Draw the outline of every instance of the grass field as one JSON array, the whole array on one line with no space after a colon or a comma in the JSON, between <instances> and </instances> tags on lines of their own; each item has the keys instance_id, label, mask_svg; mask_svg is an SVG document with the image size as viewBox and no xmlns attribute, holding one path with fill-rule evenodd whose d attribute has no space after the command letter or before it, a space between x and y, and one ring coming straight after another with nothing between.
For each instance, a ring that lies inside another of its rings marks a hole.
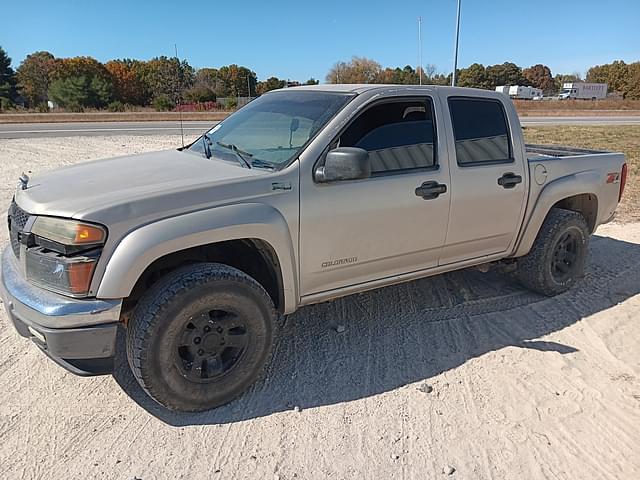
<instances>
[{"instance_id":1,"label":"grass field","mask_svg":"<svg viewBox=\"0 0 640 480\"><path fill-rule=\"evenodd\" d=\"M566 101L533 101L515 100L514 103L519 114L523 116L572 116L599 115L606 116L629 115L636 115L640 114L640 100L618 100L576 101L572 100Z\"/></svg>"},{"instance_id":2,"label":"grass field","mask_svg":"<svg viewBox=\"0 0 640 480\"><path fill-rule=\"evenodd\" d=\"M634 221L640 221L640 125L630 126L571 126L525 127L524 132L526 143L565 145L585 148L589 148L623 152L629 169L629 174L624 195L621 204L618 209L616 220L621 222Z\"/></svg>"}]
</instances>

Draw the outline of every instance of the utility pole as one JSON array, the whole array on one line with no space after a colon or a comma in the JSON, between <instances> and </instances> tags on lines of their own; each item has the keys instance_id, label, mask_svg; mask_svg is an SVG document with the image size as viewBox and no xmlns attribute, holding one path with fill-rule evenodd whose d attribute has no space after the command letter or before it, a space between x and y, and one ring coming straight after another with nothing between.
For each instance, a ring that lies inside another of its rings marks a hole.
<instances>
[{"instance_id":1,"label":"utility pole","mask_svg":"<svg viewBox=\"0 0 640 480\"><path fill-rule=\"evenodd\" d=\"M460 23L460 18L461 0L457 0L456 31L454 53L454 63L453 68L452 81L451 86L455 86L456 82L456 75L458 56L459 31Z\"/></svg>"},{"instance_id":2,"label":"utility pole","mask_svg":"<svg viewBox=\"0 0 640 480\"><path fill-rule=\"evenodd\" d=\"M422 51L421 32L421 28L422 18L420 15L418 18L418 37L419 65L419 84L422 85Z\"/></svg>"},{"instance_id":3,"label":"utility pole","mask_svg":"<svg viewBox=\"0 0 640 480\"><path fill-rule=\"evenodd\" d=\"M456 86L456 71L458 68L458 41L460 37L460 0L458 0L458 8L456 14L456 46L454 47L453 60L453 74L451 78L451 86L454 87Z\"/></svg>"},{"instance_id":4,"label":"utility pole","mask_svg":"<svg viewBox=\"0 0 640 480\"><path fill-rule=\"evenodd\" d=\"M251 98L250 81L250 75L247 75L247 79L248 95L248 102Z\"/></svg>"}]
</instances>

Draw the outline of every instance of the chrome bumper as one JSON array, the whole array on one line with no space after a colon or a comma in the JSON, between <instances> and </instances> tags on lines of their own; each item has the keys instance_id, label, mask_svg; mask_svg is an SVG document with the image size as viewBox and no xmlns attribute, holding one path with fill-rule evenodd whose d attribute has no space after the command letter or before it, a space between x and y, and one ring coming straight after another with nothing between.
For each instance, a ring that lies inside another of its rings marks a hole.
<instances>
[{"instance_id":1,"label":"chrome bumper","mask_svg":"<svg viewBox=\"0 0 640 480\"><path fill-rule=\"evenodd\" d=\"M17 260L9 246L3 251L1 263L0 293L9 317L19 334L30 339L50 357L55 361L74 373L81 375L90 375L108 373L112 367L119 317L122 304L122 300L74 299L44 290L27 282L21 274Z\"/></svg>"}]
</instances>

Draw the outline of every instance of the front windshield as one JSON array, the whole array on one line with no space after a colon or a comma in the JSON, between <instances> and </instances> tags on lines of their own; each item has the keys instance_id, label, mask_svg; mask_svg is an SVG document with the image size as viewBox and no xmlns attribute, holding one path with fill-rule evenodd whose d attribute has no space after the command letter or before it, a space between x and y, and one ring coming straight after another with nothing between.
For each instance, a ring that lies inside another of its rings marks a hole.
<instances>
[{"instance_id":1,"label":"front windshield","mask_svg":"<svg viewBox=\"0 0 640 480\"><path fill-rule=\"evenodd\" d=\"M209 155L213 158L231 161L238 161L238 156L252 166L282 166L297 155L303 147L354 95L349 94L315 91L296 90L294 86L291 90L279 91L264 95L253 101L211 129L206 136L195 142L188 149Z\"/></svg>"}]
</instances>

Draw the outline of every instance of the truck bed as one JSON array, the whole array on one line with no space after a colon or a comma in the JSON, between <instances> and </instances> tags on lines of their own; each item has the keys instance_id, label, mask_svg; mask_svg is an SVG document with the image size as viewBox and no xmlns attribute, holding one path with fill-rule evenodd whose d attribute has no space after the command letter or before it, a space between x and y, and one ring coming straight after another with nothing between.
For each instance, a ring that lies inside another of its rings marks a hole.
<instances>
[{"instance_id":1,"label":"truck bed","mask_svg":"<svg viewBox=\"0 0 640 480\"><path fill-rule=\"evenodd\" d=\"M537 157L561 157L600 154L611 153L606 151L598 150L585 149L567 146L546 145L534 144L525 144L526 154L529 159Z\"/></svg>"}]
</instances>

